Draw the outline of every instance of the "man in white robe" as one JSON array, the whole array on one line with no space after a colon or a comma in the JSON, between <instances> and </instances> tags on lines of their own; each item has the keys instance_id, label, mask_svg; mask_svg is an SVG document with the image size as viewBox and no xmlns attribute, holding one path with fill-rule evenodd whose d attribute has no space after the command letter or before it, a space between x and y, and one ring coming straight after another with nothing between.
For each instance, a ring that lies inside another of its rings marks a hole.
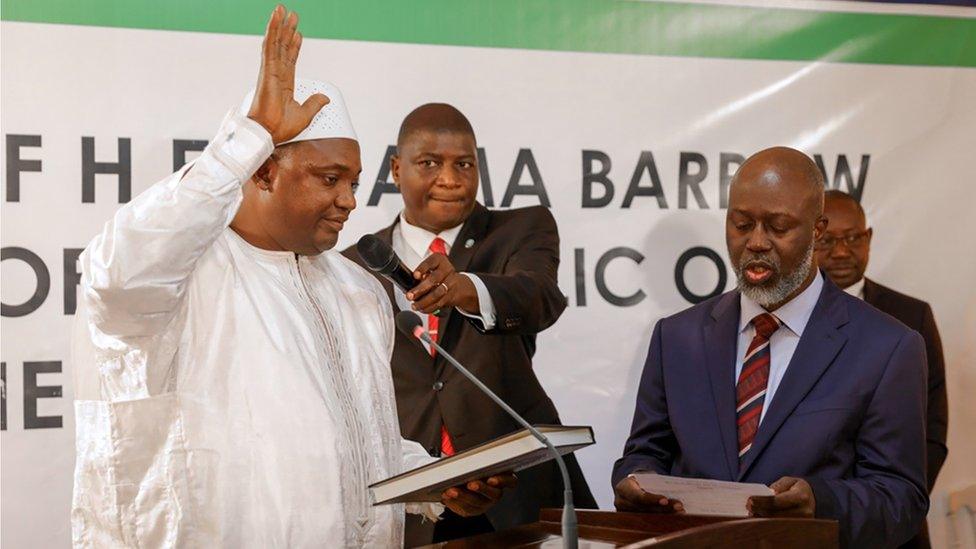
<instances>
[{"instance_id":1,"label":"man in white robe","mask_svg":"<svg viewBox=\"0 0 976 549\"><path fill-rule=\"evenodd\" d=\"M390 368L394 326L385 292L373 277L332 249L345 220L356 204L353 193L360 170L359 147L340 93L328 84L294 79L294 68L301 42L296 16L278 6L268 23L257 90L226 117L218 133L200 157L121 208L81 255L83 293L75 333L77 456L72 514L73 539L75 546L110 547L389 547L402 545L404 505L371 506L367 485L433 460L419 444L400 438ZM442 501L455 512L478 515L495 502L514 477L506 475L447 490ZM413 504L405 510L437 518L440 504Z\"/></svg>"}]
</instances>

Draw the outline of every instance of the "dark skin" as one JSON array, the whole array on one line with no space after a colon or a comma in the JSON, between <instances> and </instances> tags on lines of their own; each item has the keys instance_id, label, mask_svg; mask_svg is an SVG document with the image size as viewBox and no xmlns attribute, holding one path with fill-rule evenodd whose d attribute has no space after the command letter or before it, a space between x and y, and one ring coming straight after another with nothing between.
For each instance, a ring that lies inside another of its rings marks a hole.
<instances>
[{"instance_id":1,"label":"dark skin","mask_svg":"<svg viewBox=\"0 0 976 549\"><path fill-rule=\"evenodd\" d=\"M784 476L769 486L774 492L774 496L751 496L747 502L747 509L751 516L769 518L815 518L816 502L810 485L805 479Z\"/></svg>"},{"instance_id":2,"label":"dark skin","mask_svg":"<svg viewBox=\"0 0 976 549\"><path fill-rule=\"evenodd\" d=\"M317 255L335 246L340 232L356 204L355 191L361 170L359 144L351 139L320 139L289 144L278 148L244 187L244 199L231 227L250 243L260 248L278 251L289 251L302 255Z\"/></svg>"},{"instance_id":3,"label":"dark skin","mask_svg":"<svg viewBox=\"0 0 976 549\"><path fill-rule=\"evenodd\" d=\"M517 481L514 475L509 473L492 476L488 478L470 482L462 486L456 486L448 489L442 494L441 503L457 514L463 517L476 516L482 514L500 500L505 490L515 486Z\"/></svg>"},{"instance_id":4,"label":"dark skin","mask_svg":"<svg viewBox=\"0 0 976 549\"><path fill-rule=\"evenodd\" d=\"M841 288L846 288L862 279L869 261L871 239L874 231L866 226L866 220L863 212L852 199L845 197L835 197L828 194L825 198L824 214L830 220L825 240L833 240L833 245L828 248L820 248L816 250L818 264L823 268L831 280ZM854 239L854 243L845 242L846 238Z\"/></svg>"},{"instance_id":5,"label":"dark skin","mask_svg":"<svg viewBox=\"0 0 976 549\"><path fill-rule=\"evenodd\" d=\"M357 206L354 194L361 168L359 144L354 140L337 138L306 141L276 147L275 151L244 186L242 204L230 227L256 248L278 251L289 251L301 255L317 255L335 246L340 231L349 214ZM257 89L248 117L262 125L270 134L275 145L288 141L300 133L329 99L319 93L300 104L294 100L294 70L302 40L297 30L298 16L279 5L274 10L269 21L262 49L262 62ZM500 499L505 489L515 485L516 481L513 474L501 474L447 489L442 495L442 503L460 516L473 516L482 514Z\"/></svg>"},{"instance_id":6,"label":"dark skin","mask_svg":"<svg viewBox=\"0 0 976 549\"><path fill-rule=\"evenodd\" d=\"M677 514L684 513L683 504L678 500L668 498L662 495L650 493L643 490L635 479L631 477L625 477L614 486L615 498L614 503L616 510L624 512L640 512L666 514Z\"/></svg>"},{"instance_id":7,"label":"dark skin","mask_svg":"<svg viewBox=\"0 0 976 549\"><path fill-rule=\"evenodd\" d=\"M410 132L402 133L398 145L398 154L391 158L391 172L404 201L404 214L407 222L436 234L464 223L474 209L479 180L475 137L460 112L448 105L430 104L419 108L410 114L404 124L411 124ZM420 282L405 295L413 304L413 309L426 314L453 307L474 313L479 310L477 291L470 279L457 273L447 257L439 254L433 254L416 267L413 277Z\"/></svg>"},{"instance_id":8,"label":"dark skin","mask_svg":"<svg viewBox=\"0 0 976 549\"><path fill-rule=\"evenodd\" d=\"M744 259L746 283L761 285L773 285L787 273L794 272L800 267L811 244L822 236L828 225L822 211L822 186L816 166L810 159L798 151L783 146L760 151L745 161L737 172L730 187L729 204L726 222L726 240L731 262L739 266ZM802 284L779 303L771 304L766 310L773 311L806 289L814 280L817 270L813 263ZM779 269L775 268L768 259L778 260Z\"/></svg>"},{"instance_id":9,"label":"dark skin","mask_svg":"<svg viewBox=\"0 0 976 549\"><path fill-rule=\"evenodd\" d=\"M809 246L825 232L827 221L822 212L822 181L814 162L798 151L782 146L758 152L746 160L735 175L730 190L730 199L726 225L726 238L731 261L737 265L744 256L754 272L752 278L763 284L772 284L781 276L801 266ZM747 501L747 508L752 516L771 517L814 517L816 503L810 484L802 479L784 476L772 484L773 496L753 497ZM615 505L618 510L663 513L683 512L682 503L643 490L634 479L627 477L615 486ZM806 289L817 275L815 262L799 287L780 303L774 304L767 309L773 311ZM774 270L771 264L759 258L776 258L780 266L779 271Z\"/></svg>"}]
</instances>

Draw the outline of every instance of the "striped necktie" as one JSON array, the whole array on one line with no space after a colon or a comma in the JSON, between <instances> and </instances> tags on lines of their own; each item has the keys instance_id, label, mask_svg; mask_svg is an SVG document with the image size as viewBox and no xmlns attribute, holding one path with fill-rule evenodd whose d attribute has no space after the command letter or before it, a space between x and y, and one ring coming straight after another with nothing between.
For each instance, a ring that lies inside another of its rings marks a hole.
<instances>
[{"instance_id":1,"label":"striped necktie","mask_svg":"<svg viewBox=\"0 0 976 549\"><path fill-rule=\"evenodd\" d=\"M451 438L446 428L442 422L441 431L441 454L444 456L452 456L455 452ZM428 316L428 331L433 342L439 342L439 318L432 314ZM430 254L438 254L447 255L446 243L441 237L436 237L431 243L429 247ZM436 349L431 345L430 352L432 357L436 356Z\"/></svg>"},{"instance_id":2,"label":"striped necktie","mask_svg":"<svg viewBox=\"0 0 976 549\"><path fill-rule=\"evenodd\" d=\"M738 453L740 464L751 447L758 428L766 394L770 365L770 338L780 325L780 321L773 314L763 313L752 319L751 323L754 327L755 334L746 354L736 387L737 404L736 408L738 439Z\"/></svg>"}]
</instances>

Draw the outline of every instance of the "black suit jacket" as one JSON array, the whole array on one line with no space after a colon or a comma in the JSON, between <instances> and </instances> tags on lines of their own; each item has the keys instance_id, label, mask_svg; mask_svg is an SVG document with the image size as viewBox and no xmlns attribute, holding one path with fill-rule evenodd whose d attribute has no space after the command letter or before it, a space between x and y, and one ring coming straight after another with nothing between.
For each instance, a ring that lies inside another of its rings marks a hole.
<instances>
[{"instance_id":1,"label":"black suit jacket","mask_svg":"<svg viewBox=\"0 0 976 549\"><path fill-rule=\"evenodd\" d=\"M558 288L559 238L557 226L549 210L542 206L493 212L478 204L463 226L448 255L456 271L476 274L484 283L494 303L496 314L495 328L482 334L454 309L440 322L440 344L532 424L559 424L558 414L531 367L538 333L555 323L567 305L566 298ZM445 424L459 452L521 428L509 416L438 355L433 359L418 342L397 331L391 367L403 437L420 442L432 454L439 452L441 423ZM539 508L562 506L562 484L554 461L518 473L519 484L487 513L496 530L538 520ZM585 508L597 507L576 460L568 455L576 505ZM389 244L399 216L390 226L374 234ZM364 266L354 246L343 251L343 255ZM378 277L390 296L391 305L396 309L392 286L385 278Z\"/></svg>"},{"instance_id":2,"label":"black suit jacket","mask_svg":"<svg viewBox=\"0 0 976 549\"><path fill-rule=\"evenodd\" d=\"M867 303L899 320L905 325L921 334L925 342L928 366L927 407L927 485L930 493L947 456L947 432L948 412L943 351L939 334L931 307L925 302L890 289L869 279L865 279L864 292L864 299Z\"/></svg>"}]
</instances>

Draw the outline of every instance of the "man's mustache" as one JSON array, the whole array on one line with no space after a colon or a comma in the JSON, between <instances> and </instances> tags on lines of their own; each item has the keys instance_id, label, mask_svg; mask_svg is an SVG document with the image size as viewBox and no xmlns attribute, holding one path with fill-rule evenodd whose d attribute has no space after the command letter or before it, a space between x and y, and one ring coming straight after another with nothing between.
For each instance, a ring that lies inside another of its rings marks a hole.
<instances>
[{"instance_id":1,"label":"man's mustache","mask_svg":"<svg viewBox=\"0 0 976 549\"><path fill-rule=\"evenodd\" d=\"M747 269L751 267L760 266L765 268L774 272L779 272L780 266L778 260L771 256L763 255L744 255L740 258L739 267L740 271Z\"/></svg>"}]
</instances>

